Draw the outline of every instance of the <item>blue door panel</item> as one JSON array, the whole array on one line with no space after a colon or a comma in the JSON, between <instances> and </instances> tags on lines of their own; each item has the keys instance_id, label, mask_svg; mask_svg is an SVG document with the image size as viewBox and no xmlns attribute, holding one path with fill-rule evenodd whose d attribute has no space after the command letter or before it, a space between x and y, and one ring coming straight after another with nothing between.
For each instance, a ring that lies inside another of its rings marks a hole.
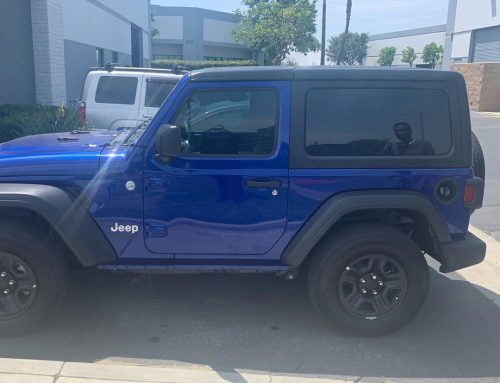
<instances>
[{"instance_id":1,"label":"blue door panel","mask_svg":"<svg viewBox=\"0 0 500 383\"><path fill-rule=\"evenodd\" d=\"M207 89L207 85L214 88L271 88L279 93L279 114L277 144L274 153L269 156L187 156L175 158L168 165L156 162L151 148L146 154L144 173L144 219L146 247L153 253L162 254L174 253L176 258L211 258L263 256L273 248L285 231L287 223L288 185L288 160L290 112L290 82L278 82L259 84L255 82L227 84L208 83L198 84L188 84L181 96L182 100L197 88ZM172 122L174 115L167 113L162 123Z\"/></svg>"}]
</instances>

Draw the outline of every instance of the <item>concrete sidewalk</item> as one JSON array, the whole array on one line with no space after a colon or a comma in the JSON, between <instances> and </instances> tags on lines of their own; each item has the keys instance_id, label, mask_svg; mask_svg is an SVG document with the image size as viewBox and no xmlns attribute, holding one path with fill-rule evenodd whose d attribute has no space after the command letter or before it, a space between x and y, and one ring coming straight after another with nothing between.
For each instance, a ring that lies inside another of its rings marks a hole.
<instances>
[{"instance_id":1,"label":"concrete sidewalk","mask_svg":"<svg viewBox=\"0 0 500 383\"><path fill-rule=\"evenodd\" d=\"M342 377L299 375L283 375L244 371L225 372L212 370L201 366L193 366L189 368L159 367L119 364L81 363L10 359L0 359L0 383L7 383L272 383L377 383L382 382L387 383L398 382L403 383L422 382L426 383L471 382L471 378L455 379L378 378L374 377ZM479 383L500 382L498 378L477 378L472 381Z\"/></svg>"},{"instance_id":2,"label":"concrete sidewalk","mask_svg":"<svg viewBox=\"0 0 500 383\"><path fill-rule=\"evenodd\" d=\"M216 370L207 365L190 364L161 360L110 358L93 363L16 359L0 358L0 383L229 383L265 383L270 382L293 383L317 383L360 382L364 383L393 382L409 383L414 382L500 382L500 377L436 379L394 377L388 378L377 376L344 376L326 375L284 374L266 371L232 370ZM447 275L448 279L466 281L500 308L500 243L478 229L470 229L488 244L488 252L486 260L480 265ZM280 371L279 365L275 370ZM472 353L477 352L471 348Z\"/></svg>"}]
</instances>

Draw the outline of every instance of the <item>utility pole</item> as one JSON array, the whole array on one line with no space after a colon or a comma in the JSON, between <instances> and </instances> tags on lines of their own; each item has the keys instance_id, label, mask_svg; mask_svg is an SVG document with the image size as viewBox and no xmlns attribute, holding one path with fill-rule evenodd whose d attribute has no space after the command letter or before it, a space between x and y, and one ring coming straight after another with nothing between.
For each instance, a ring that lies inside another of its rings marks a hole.
<instances>
[{"instance_id":1,"label":"utility pole","mask_svg":"<svg viewBox=\"0 0 500 383\"><path fill-rule=\"evenodd\" d=\"M326 0L323 0L323 4L322 25L322 35L321 54L321 65L325 65L326 47Z\"/></svg>"}]
</instances>

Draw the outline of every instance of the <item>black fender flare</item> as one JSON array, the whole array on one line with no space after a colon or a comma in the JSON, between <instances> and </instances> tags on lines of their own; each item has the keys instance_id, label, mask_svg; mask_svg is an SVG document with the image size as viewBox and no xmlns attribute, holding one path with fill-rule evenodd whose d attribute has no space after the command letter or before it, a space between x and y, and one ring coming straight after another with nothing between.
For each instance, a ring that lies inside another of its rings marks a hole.
<instances>
[{"instance_id":1,"label":"black fender flare","mask_svg":"<svg viewBox=\"0 0 500 383\"><path fill-rule=\"evenodd\" d=\"M341 193L332 197L325 202L321 206L302 226L288 245L282 255L281 259L283 263L292 267L298 267L322 238L341 218L347 214L362 210L381 209L403 209L417 212L427 219L438 242L443 243L448 243L452 240L446 224L434 205L421 193L408 191L388 190L372 190L368 191L350 192Z\"/></svg>"},{"instance_id":2,"label":"black fender flare","mask_svg":"<svg viewBox=\"0 0 500 383\"><path fill-rule=\"evenodd\" d=\"M63 190L54 186L34 184L0 184L0 207L20 208L34 212L44 218L54 229L85 268L114 261L116 257L115 251L97 224L88 212L89 202L84 198L73 199Z\"/></svg>"}]
</instances>

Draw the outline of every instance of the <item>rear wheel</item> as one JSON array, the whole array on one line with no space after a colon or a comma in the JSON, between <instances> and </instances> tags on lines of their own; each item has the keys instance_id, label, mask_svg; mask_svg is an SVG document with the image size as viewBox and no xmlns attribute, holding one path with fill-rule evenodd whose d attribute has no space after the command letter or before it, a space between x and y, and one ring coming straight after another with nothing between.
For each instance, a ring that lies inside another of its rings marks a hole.
<instances>
[{"instance_id":1,"label":"rear wheel","mask_svg":"<svg viewBox=\"0 0 500 383\"><path fill-rule=\"evenodd\" d=\"M321 315L336 326L360 335L378 335L392 331L407 323L418 311L425 299L429 284L429 270L422 253L409 237L390 227L372 224L352 226L335 233L324 240L314 252L308 274L309 289L312 301Z\"/></svg>"},{"instance_id":2,"label":"rear wheel","mask_svg":"<svg viewBox=\"0 0 500 383\"><path fill-rule=\"evenodd\" d=\"M68 276L66 264L59 247L47 234L33 227L13 222L1 222L0 227L0 335L12 335L21 334L43 321L56 312L63 300L66 290Z\"/></svg>"}]
</instances>

